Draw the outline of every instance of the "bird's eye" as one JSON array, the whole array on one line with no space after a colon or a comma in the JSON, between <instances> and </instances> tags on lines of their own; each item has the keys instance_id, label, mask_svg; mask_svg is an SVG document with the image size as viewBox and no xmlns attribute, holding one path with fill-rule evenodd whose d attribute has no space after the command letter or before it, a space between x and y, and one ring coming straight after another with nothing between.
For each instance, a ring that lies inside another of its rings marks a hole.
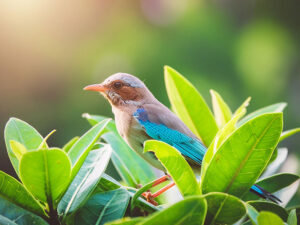
<instances>
[{"instance_id":1,"label":"bird's eye","mask_svg":"<svg viewBox=\"0 0 300 225\"><path fill-rule=\"evenodd\" d=\"M114 84L114 88L118 89L122 87L123 85L123 83L119 82L115 82Z\"/></svg>"}]
</instances>

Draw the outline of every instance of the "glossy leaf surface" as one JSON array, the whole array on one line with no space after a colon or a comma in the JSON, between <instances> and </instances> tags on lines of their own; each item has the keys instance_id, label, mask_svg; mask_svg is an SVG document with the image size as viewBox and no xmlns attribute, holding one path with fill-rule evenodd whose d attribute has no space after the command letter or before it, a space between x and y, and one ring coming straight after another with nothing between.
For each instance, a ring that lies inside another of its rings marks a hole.
<instances>
[{"instance_id":1,"label":"glossy leaf surface","mask_svg":"<svg viewBox=\"0 0 300 225\"><path fill-rule=\"evenodd\" d=\"M165 209L150 216L138 224L141 225L146 225L169 224L174 224L183 225L187 224L192 225L202 225L205 219L207 207L206 200L202 197L189 197Z\"/></svg>"},{"instance_id":2,"label":"glossy leaf surface","mask_svg":"<svg viewBox=\"0 0 300 225\"><path fill-rule=\"evenodd\" d=\"M265 114L257 117L249 121L241 127L236 130L231 136L227 138L214 155L206 169L202 182L202 189L203 193L213 192L213 191L229 193L237 196L241 196L247 192L262 172L271 157L274 149L278 142L282 128L282 114L278 113L272 114Z\"/></svg>"},{"instance_id":3,"label":"glossy leaf surface","mask_svg":"<svg viewBox=\"0 0 300 225\"><path fill-rule=\"evenodd\" d=\"M68 188L68 189L59 203L58 208L58 213L64 217L78 209L88 198L96 187L109 161L111 153L111 149L108 144L100 149L91 151L88 155L84 163L80 169L76 176Z\"/></svg>"},{"instance_id":4,"label":"glossy leaf surface","mask_svg":"<svg viewBox=\"0 0 300 225\"><path fill-rule=\"evenodd\" d=\"M42 150L28 152L22 156L20 163L20 176L23 183L28 190L38 199L43 202L48 202L56 200L65 190L69 182L71 171L71 164L69 159L65 152L59 149L54 148L52 149L40 149Z\"/></svg>"},{"instance_id":5,"label":"glossy leaf surface","mask_svg":"<svg viewBox=\"0 0 300 225\"><path fill-rule=\"evenodd\" d=\"M89 225L93 224L102 225L106 223L123 217L127 208L130 196L126 190L121 188L116 190L101 193L97 193L91 196L87 202L79 209L74 217L74 225Z\"/></svg>"},{"instance_id":6,"label":"glossy leaf surface","mask_svg":"<svg viewBox=\"0 0 300 225\"><path fill-rule=\"evenodd\" d=\"M232 113L229 107L225 102L218 92L214 91L215 90L210 90L211 95L212 99L212 103L214 114L214 116L219 128L221 128L231 119Z\"/></svg>"},{"instance_id":7,"label":"glossy leaf surface","mask_svg":"<svg viewBox=\"0 0 300 225\"><path fill-rule=\"evenodd\" d=\"M168 173L173 179L173 180L183 196L195 195L200 194L200 189L195 176L191 168L187 162L178 150L167 144L163 142L154 140L150 140L145 142L144 146L144 151L153 151L158 159L163 165L167 169Z\"/></svg>"},{"instance_id":8,"label":"glossy leaf surface","mask_svg":"<svg viewBox=\"0 0 300 225\"><path fill-rule=\"evenodd\" d=\"M48 223L40 217L16 205L1 197L0 198L0 224L3 225L17 225L15 224L22 225L31 225L35 224L36 225L47 225Z\"/></svg>"},{"instance_id":9,"label":"glossy leaf surface","mask_svg":"<svg viewBox=\"0 0 300 225\"><path fill-rule=\"evenodd\" d=\"M259 225L284 225L284 223L280 218L280 217L273 213L269 212L266 212L264 211L260 213L257 218L258 224Z\"/></svg>"},{"instance_id":10,"label":"glossy leaf surface","mask_svg":"<svg viewBox=\"0 0 300 225\"><path fill-rule=\"evenodd\" d=\"M37 130L27 123L19 119L15 118L10 118L5 127L4 135L7 151L11 162L17 174L19 174L19 161L15 154L13 152L10 145L10 141L13 140L18 142L22 144L26 149L31 150L35 150L39 147L43 140L43 137L39 134Z\"/></svg>"},{"instance_id":11,"label":"glossy leaf surface","mask_svg":"<svg viewBox=\"0 0 300 225\"><path fill-rule=\"evenodd\" d=\"M5 173L1 171L0 172L0 196L5 199L16 205L34 213L41 215L45 215L44 211L38 203L32 196L25 188L23 185L14 178Z\"/></svg>"},{"instance_id":12,"label":"glossy leaf surface","mask_svg":"<svg viewBox=\"0 0 300 225\"><path fill-rule=\"evenodd\" d=\"M72 165L72 169L71 180L73 180L83 163L88 154L92 148L93 146L104 131L104 130L107 125L110 119L106 119L99 123L94 126L75 142L69 150L68 152L68 156L70 157Z\"/></svg>"},{"instance_id":13,"label":"glossy leaf surface","mask_svg":"<svg viewBox=\"0 0 300 225\"><path fill-rule=\"evenodd\" d=\"M223 193L215 193L213 192L202 196L206 198L207 204L207 213L205 221L205 224L232 224L236 222L244 216L246 212L246 209L242 201L237 198L238 197L233 196Z\"/></svg>"}]
</instances>

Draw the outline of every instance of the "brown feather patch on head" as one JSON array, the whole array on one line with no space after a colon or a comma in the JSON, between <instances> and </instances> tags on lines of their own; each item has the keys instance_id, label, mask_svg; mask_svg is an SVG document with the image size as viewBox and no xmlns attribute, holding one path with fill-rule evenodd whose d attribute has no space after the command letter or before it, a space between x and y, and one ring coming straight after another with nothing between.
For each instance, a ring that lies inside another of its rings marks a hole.
<instances>
[{"instance_id":1,"label":"brown feather patch on head","mask_svg":"<svg viewBox=\"0 0 300 225\"><path fill-rule=\"evenodd\" d=\"M111 101L114 105L118 105L122 103L122 101L139 101L142 97L142 96L138 89L140 89L141 88L132 87L128 84L126 83L122 80L115 80L106 85L111 90L109 91L118 95L113 95L109 97L112 97Z\"/></svg>"}]
</instances>

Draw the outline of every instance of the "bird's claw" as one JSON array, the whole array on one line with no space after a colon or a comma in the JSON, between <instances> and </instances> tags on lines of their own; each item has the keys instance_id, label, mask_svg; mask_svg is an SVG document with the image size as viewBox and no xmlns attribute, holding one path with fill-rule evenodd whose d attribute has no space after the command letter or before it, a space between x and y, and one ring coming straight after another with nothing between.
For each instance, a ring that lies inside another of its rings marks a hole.
<instances>
[{"instance_id":1,"label":"bird's claw","mask_svg":"<svg viewBox=\"0 0 300 225\"><path fill-rule=\"evenodd\" d=\"M147 201L148 202L154 205L155 206L159 205L158 204L154 199L155 198L151 192L149 191L145 192L142 194L146 199Z\"/></svg>"}]
</instances>

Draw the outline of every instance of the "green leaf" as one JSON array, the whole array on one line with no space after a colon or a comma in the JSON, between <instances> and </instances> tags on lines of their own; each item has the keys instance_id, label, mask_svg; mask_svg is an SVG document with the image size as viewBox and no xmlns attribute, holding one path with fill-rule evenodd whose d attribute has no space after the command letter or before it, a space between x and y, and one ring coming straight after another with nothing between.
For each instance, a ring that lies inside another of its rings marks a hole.
<instances>
[{"instance_id":1,"label":"green leaf","mask_svg":"<svg viewBox=\"0 0 300 225\"><path fill-rule=\"evenodd\" d=\"M11 162L17 174L19 175L19 161L17 157L12 150L10 145L10 141L13 140L18 142L22 144L28 150L33 150L37 149L42 142L43 141L43 137L38 133L36 129L35 129L27 123L19 119L15 118L10 118L5 127L4 135L7 151Z\"/></svg>"},{"instance_id":2,"label":"green leaf","mask_svg":"<svg viewBox=\"0 0 300 225\"><path fill-rule=\"evenodd\" d=\"M275 214L274 214L270 212L262 212L258 215L257 219L258 221L258 225L284 225L284 223L280 218L280 217Z\"/></svg>"},{"instance_id":3,"label":"green leaf","mask_svg":"<svg viewBox=\"0 0 300 225\"><path fill-rule=\"evenodd\" d=\"M98 192L103 192L117 189L121 187L122 185L117 181L115 179L104 173L103 174L96 188Z\"/></svg>"},{"instance_id":4,"label":"green leaf","mask_svg":"<svg viewBox=\"0 0 300 225\"><path fill-rule=\"evenodd\" d=\"M36 225L47 225L48 223L40 217L20 207L1 197L0 198L0 224L3 225L17 225L15 224L22 225L31 225L35 224Z\"/></svg>"},{"instance_id":5,"label":"green leaf","mask_svg":"<svg viewBox=\"0 0 300 225\"><path fill-rule=\"evenodd\" d=\"M286 173L280 173L282 174L277 174L270 177L268 177L257 182L255 183L259 186L271 193L273 193L282 189L290 185L296 181L300 178L298 175ZM256 200L260 198L260 197L251 192L247 192L245 196L243 196L243 200L247 201L252 200Z\"/></svg>"},{"instance_id":6,"label":"green leaf","mask_svg":"<svg viewBox=\"0 0 300 225\"><path fill-rule=\"evenodd\" d=\"M100 149L91 151L86 158L81 168L72 182L68 188L68 189L62 198L58 205L58 212L63 218L69 214L72 213L85 203L96 187L102 175L105 170L110 158L111 154L111 149L108 144Z\"/></svg>"},{"instance_id":7,"label":"green leaf","mask_svg":"<svg viewBox=\"0 0 300 225\"><path fill-rule=\"evenodd\" d=\"M247 213L248 216L253 224L257 225L258 223L257 218L259 214L256 209L252 206L246 203Z\"/></svg>"},{"instance_id":8,"label":"green leaf","mask_svg":"<svg viewBox=\"0 0 300 225\"><path fill-rule=\"evenodd\" d=\"M225 102L218 92L214 91L215 90L210 90L211 95L212 99L212 104L215 118L216 122L217 123L219 128L221 128L231 119L232 115L232 113L229 107Z\"/></svg>"},{"instance_id":9,"label":"green leaf","mask_svg":"<svg viewBox=\"0 0 300 225\"><path fill-rule=\"evenodd\" d=\"M64 145L62 149L66 152L70 152L69 151L74 144L78 141L80 137L77 136L73 138Z\"/></svg>"},{"instance_id":10,"label":"green leaf","mask_svg":"<svg viewBox=\"0 0 300 225\"><path fill-rule=\"evenodd\" d=\"M106 142L110 144L113 150L112 161L115 167L126 184L132 187L137 187L138 183L143 185L157 178L156 177L151 166L134 151L128 146L119 134L116 128L115 122L112 119L108 124L106 128L107 131L102 137ZM87 119L91 125L92 125L105 119L106 118L101 116L91 115L86 113L82 116Z\"/></svg>"},{"instance_id":11,"label":"green leaf","mask_svg":"<svg viewBox=\"0 0 300 225\"><path fill-rule=\"evenodd\" d=\"M21 183L19 183L16 179L1 171L0 172L0 197L1 197L27 210L45 217L45 213L44 211L39 204L32 196L24 187Z\"/></svg>"},{"instance_id":12,"label":"green leaf","mask_svg":"<svg viewBox=\"0 0 300 225\"><path fill-rule=\"evenodd\" d=\"M23 154L24 154L28 151L25 147L25 146L18 142L13 140L8 141L10 142L10 145L13 152L17 159L18 159L19 161Z\"/></svg>"},{"instance_id":13,"label":"green leaf","mask_svg":"<svg viewBox=\"0 0 300 225\"><path fill-rule=\"evenodd\" d=\"M127 188L123 186L119 183L119 182L113 179L113 178L106 174L103 174L100 181L97 186L93 193L99 193L106 192L108 191L117 189L122 187L123 188ZM156 207L153 205L149 203L140 197L136 200L136 206L141 209L147 212L151 213L159 210L158 207ZM129 188L128 187L128 192L132 199L135 195L135 191L133 191Z\"/></svg>"},{"instance_id":14,"label":"green leaf","mask_svg":"<svg viewBox=\"0 0 300 225\"><path fill-rule=\"evenodd\" d=\"M143 220L143 218L142 217L138 217L134 218L125 217L125 218L120 219L104 224L107 225L133 225L137 224Z\"/></svg>"},{"instance_id":15,"label":"green leaf","mask_svg":"<svg viewBox=\"0 0 300 225\"><path fill-rule=\"evenodd\" d=\"M257 211L261 212L262 211L267 211L272 212L276 214L281 217L284 221L286 221L288 217L288 215L284 208L283 208L277 204L273 203L274 202L260 201L248 201L247 203L254 207Z\"/></svg>"},{"instance_id":16,"label":"green leaf","mask_svg":"<svg viewBox=\"0 0 300 225\"><path fill-rule=\"evenodd\" d=\"M248 98L236 111L232 118L230 120L224 127L219 130L215 137L213 141L208 148L205 155L202 163L201 178L201 184L208 166L213 156L226 139L226 138L232 134L236 128L236 124L240 118L244 116L246 113L246 108L249 104L250 98Z\"/></svg>"},{"instance_id":17,"label":"green leaf","mask_svg":"<svg viewBox=\"0 0 300 225\"><path fill-rule=\"evenodd\" d=\"M202 183L202 189L203 193L206 193L215 191L228 193L237 196L241 196L247 192L260 175L270 159L274 149L278 142L282 128L282 113L274 113L272 114L265 114L257 117L249 121L235 131L232 135L228 137L213 156L206 170L203 174Z\"/></svg>"},{"instance_id":18,"label":"green leaf","mask_svg":"<svg viewBox=\"0 0 300 225\"><path fill-rule=\"evenodd\" d=\"M31 193L33 195L41 201L46 202L50 205L55 203L54 202L65 190L69 182L71 170L71 164L69 159L65 152L61 150L56 148L50 149L43 149L36 151L27 152L27 153L23 155L20 161L20 177L22 181L25 186Z\"/></svg>"},{"instance_id":19,"label":"green leaf","mask_svg":"<svg viewBox=\"0 0 300 225\"><path fill-rule=\"evenodd\" d=\"M245 214L246 213L246 209L242 201L240 201L237 197L233 196L223 193L211 193L204 195L204 196L207 202L207 213L205 221L205 224L232 224L236 222L242 218Z\"/></svg>"},{"instance_id":20,"label":"green leaf","mask_svg":"<svg viewBox=\"0 0 300 225\"><path fill-rule=\"evenodd\" d=\"M240 126L250 120L260 115L267 113L277 113L282 112L287 105L288 104L283 102L281 103L274 104L266 107L264 107L253 112L249 114L241 120L238 124L238 126Z\"/></svg>"},{"instance_id":21,"label":"green leaf","mask_svg":"<svg viewBox=\"0 0 300 225\"><path fill-rule=\"evenodd\" d=\"M166 143L154 140L149 140L144 143L144 150L145 152L149 151L153 151L158 159L163 165L171 176L176 185L183 196L196 195L201 194L200 189L195 176L191 168L187 162L183 157L178 150L167 144Z\"/></svg>"},{"instance_id":22,"label":"green leaf","mask_svg":"<svg viewBox=\"0 0 300 225\"><path fill-rule=\"evenodd\" d=\"M287 210L290 214L292 210L295 210L296 212L296 216L298 221L300 221L300 205L297 205L289 207L288 206Z\"/></svg>"},{"instance_id":23,"label":"green leaf","mask_svg":"<svg viewBox=\"0 0 300 225\"><path fill-rule=\"evenodd\" d=\"M13 221L8 218L4 217L5 216L0 215L0 224L11 225L19 225L17 224Z\"/></svg>"},{"instance_id":24,"label":"green leaf","mask_svg":"<svg viewBox=\"0 0 300 225\"><path fill-rule=\"evenodd\" d=\"M299 132L300 132L300 128L293 128L295 129L291 129L283 132L282 133L280 137L280 140L278 141L281 141Z\"/></svg>"},{"instance_id":25,"label":"green leaf","mask_svg":"<svg viewBox=\"0 0 300 225\"><path fill-rule=\"evenodd\" d=\"M74 216L74 222L71 224L78 225L89 225L94 224L101 225L114 220L119 219L123 217L127 208L130 196L126 190L120 188L112 191L94 194L77 212Z\"/></svg>"},{"instance_id":26,"label":"green leaf","mask_svg":"<svg viewBox=\"0 0 300 225\"><path fill-rule=\"evenodd\" d=\"M290 225L297 225L297 220L296 209L293 209L289 214L287 221L287 224Z\"/></svg>"},{"instance_id":27,"label":"green leaf","mask_svg":"<svg viewBox=\"0 0 300 225\"><path fill-rule=\"evenodd\" d=\"M105 120L103 120L103 121L94 126L75 142L68 152L68 156L70 157L72 165L72 169L71 180L73 180L83 163L88 154L100 136L104 133L104 129L107 125L109 121L109 119Z\"/></svg>"},{"instance_id":28,"label":"green leaf","mask_svg":"<svg viewBox=\"0 0 300 225\"><path fill-rule=\"evenodd\" d=\"M148 225L167 224L186 225L184 224L193 225L201 225L204 223L207 207L206 200L202 197L189 197L169 207L146 218L141 222L137 224L142 225Z\"/></svg>"},{"instance_id":29,"label":"green leaf","mask_svg":"<svg viewBox=\"0 0 300 225\"><path fill-rule=\"evenodd\" d=\"M164 70L166 87L169 99L171 103L171 107L183 122L190 128L192 132L196 135L203 141L204 145L209 146L218 131L218 127L212 113L209 108L207 104L201 95L191 83L180 74L176 71L170 67L165 66Z\"/></svg>"}]
</instances>

